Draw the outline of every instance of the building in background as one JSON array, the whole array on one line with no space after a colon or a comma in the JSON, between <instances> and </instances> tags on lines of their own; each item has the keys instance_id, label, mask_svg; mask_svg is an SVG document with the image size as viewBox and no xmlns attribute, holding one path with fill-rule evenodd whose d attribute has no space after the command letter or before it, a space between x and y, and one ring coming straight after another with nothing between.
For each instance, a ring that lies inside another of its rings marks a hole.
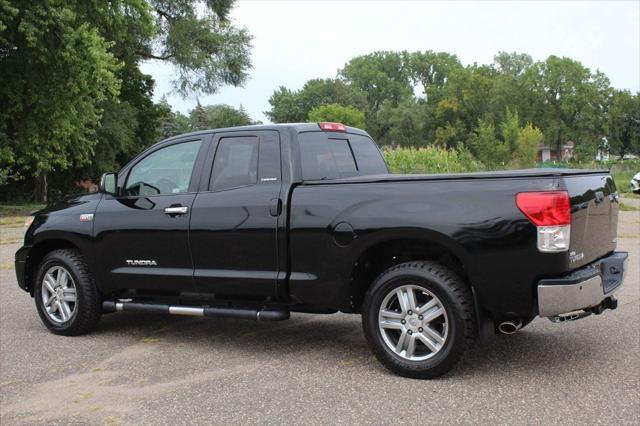
<instances>
[{"instance_id":1,"label":"building in background","mask_svg":"<svg viewBox=\"0 0 640 426\"><path fill-rule=\"evenodd\" d=\"M538 149L538 162L561 161L568 161L572 159L574 154L574 150L575 144L573 141L567 141L562 147L560 151L555 150L547 145L541 145Z\"/></svg>"}]
</instances>

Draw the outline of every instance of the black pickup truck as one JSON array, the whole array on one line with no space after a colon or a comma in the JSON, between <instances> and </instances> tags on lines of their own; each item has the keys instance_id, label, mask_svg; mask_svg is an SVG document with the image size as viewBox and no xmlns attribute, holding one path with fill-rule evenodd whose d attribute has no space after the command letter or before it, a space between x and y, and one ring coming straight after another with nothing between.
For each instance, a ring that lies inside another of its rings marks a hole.
<instances>
[{"instance_id":1,"label":"black pickup truck","mask_svg":"<svg viewBox=\"0 0 640 426\"><path fill-rule=\"evenodd\" d=\"M361 313L365 337L380 362L399 375L428 379L447 372L480 334L499 332L512 334L538 316L561 322L616 308L614 293L622 283L627 253L615 251L619 197L609 171L598 170L533 169L483 173L428 175L390 175L379 149L366 132L336 123L310 123L242 127L196 132L164 140L147 149L117 173L104 174L98 193L83 195L35 213L15 262L19 286L35 297L37 310L44 324L54 333L72 336L90 331L104 312L128 311L270 320L287 320L292 312L325 313Z\"/></svg>"}]
</instances>

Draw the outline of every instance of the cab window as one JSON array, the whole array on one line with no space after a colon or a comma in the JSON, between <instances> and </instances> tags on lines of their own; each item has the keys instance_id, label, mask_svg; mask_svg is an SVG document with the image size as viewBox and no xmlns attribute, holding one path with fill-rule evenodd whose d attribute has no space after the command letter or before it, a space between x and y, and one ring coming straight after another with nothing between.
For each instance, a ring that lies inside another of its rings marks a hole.
<instances>
[{"instance_id":1,"label":"cab window","mask_svg":"<svg viewBox=\"0 0 640 426\"><path fill-rule=\"evenodd\" d=\"M308 132L299 134L303 180L331 179L367 175L389 173L381 154L376 145L370 138L361 135L347 134L342 137L335 137L324 132Z\"/></svg>"},{"instance_id":2,"label":"cab window","mask_svg":"<svg viewBox=\"0 0 640 426\"><path fill-rule=\"evenodd\" d=\"M184 193L188 191L195 162L201 144L200 140L176 144L157 150L140 161L130 171L125 188L125 194L131 196L141 196L162 195Z\"/></svg>"}]
</instances>

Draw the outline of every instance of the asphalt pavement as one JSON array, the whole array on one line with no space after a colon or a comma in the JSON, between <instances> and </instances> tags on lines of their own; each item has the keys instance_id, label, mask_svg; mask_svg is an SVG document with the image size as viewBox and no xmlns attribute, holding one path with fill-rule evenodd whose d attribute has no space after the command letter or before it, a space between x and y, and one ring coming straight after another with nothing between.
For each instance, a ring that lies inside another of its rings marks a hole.
<instances>
[{"instance_id":1,"label":"asphalt pavement","mask_svg":"<svg viewBox=\"0 0 640 426\"><path fill-rule=\"evenodd\" d=\"M17 287L13 267L13 254L21 244L22 228L1 228L0 246L0 424L87 424L106 425L129 424L444 424L448 423L573 424L640 424L640 211L621 212L618 249L629 251L632 257L624 286L618 293L619 309L573 322L558 324L540 318L513 336L499 336L469 352L453 371L439 380L421 381L397 377L381 367L367 348L358 315L319 315L293 314L291 320L275 323L121 313L105 315L94 333L78 337L63 337L50 334L41 323L31 298ZM640 205L637 199L626 204Z\"/></svg>"}]
</instances>

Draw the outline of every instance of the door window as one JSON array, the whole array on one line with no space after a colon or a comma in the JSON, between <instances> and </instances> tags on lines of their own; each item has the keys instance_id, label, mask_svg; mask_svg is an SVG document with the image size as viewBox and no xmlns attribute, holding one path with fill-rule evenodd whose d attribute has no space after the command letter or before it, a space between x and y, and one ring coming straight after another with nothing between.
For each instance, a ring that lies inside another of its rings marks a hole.
<instances>
[{"instance_id":1,"label":"door window","mask_svg":"<svg viewBox=\"0 0 640 426\"><path fill-rule=\"evenodd\" d=\"M174 194L188 192L194 165L201 144L199 140L172 145L158 150L149 155L136 164L131 170L125 186L125 194L131 196L144 196Z\"/></svg>"},{"instance_id":2,"label":"door window","mask_svg":"<svg viewBox=\"0 0 640 426\"><path fill-rule=\"evenodd\" d=\"M251 185L257 183L258 167L258 149L259 145L257 137L230 137L220 139L214 160L212 172L209 185L210 191L217 191Z\"/></svg>"}]
</instances>

